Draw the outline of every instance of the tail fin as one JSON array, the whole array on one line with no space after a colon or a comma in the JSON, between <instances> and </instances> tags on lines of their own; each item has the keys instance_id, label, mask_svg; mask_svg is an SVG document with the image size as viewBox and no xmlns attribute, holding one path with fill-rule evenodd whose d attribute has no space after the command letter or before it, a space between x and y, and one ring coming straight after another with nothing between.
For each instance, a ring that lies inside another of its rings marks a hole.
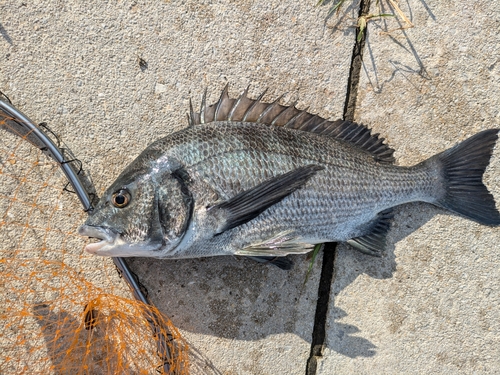
<instances>
[{"instance_id":1,"label":"tail fin","mask_svg":"<svg viewBox=\"0 0 500 375\"><path fill-rule=\"evenodd\" d=\"M490 129L477 134L448 150L436 156L443 168L444 180L446 193L436 204L482 224L494 226L500 225L500 213L496 208L494 199L482 181L482 177L490 161L491 156L498 137L499 129Z\"/></svg>"}]
</instances>

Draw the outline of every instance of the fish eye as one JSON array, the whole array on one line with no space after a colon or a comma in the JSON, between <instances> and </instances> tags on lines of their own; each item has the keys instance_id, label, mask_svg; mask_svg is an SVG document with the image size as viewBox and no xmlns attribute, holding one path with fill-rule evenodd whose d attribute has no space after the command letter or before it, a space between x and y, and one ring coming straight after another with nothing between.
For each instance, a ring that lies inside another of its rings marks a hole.
<instances>
[{"instance_id":1,"label":"fish eye","mask_svg":"<svg viewBox=\"0 0 500 375\"><path fill-rule=\"evenodd\" d=\"M122 189L113 194L112 198L112 202L115 207L122 208L127 206L131 199L131 195L130 194L127 190Z\"/></svg>"}]
</instances>

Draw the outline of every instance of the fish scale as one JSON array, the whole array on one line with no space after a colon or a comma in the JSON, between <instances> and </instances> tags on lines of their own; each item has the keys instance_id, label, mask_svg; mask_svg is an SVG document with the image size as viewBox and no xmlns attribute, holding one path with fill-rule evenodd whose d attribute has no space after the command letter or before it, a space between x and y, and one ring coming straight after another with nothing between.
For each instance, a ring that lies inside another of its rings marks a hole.
<instances>
[{"instance_id":1,"label":"fish scale","mask_svg":"<svg viewBox=\"0 0 500 375\"><path fill-rule=\"evenodd\" d=\"M136 158L107 190L85 224L80 229L80 234L100 238L102 242L89 244L86 251L99 255L122 256L146 256L162 258L184 258L223 255L243 255L255 257L270 257L310 251L315 244L330 241L343 241L368 254L381 255L392 216L391 208L405 203L418 201L431 203L486 225L500 226L500 214L495 207L494 199L481 181L498 137L498 129L483 131L456 146L414 166L407 167L393 165L393 150L363 125L341 120L329 121L295 108L248 98L246 89L238 99L230 99L226 87L217 103L208 107L204 99L199 114L191 109L190 126L153 143Z\"/></svg>"}]
</instances>

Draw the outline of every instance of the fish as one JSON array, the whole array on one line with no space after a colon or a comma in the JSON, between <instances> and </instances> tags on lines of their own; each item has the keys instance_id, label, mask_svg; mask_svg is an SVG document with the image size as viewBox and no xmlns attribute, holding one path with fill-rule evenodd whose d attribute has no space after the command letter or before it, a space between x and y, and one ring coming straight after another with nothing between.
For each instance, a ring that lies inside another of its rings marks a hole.
<instances>
[{"instance_id":1,"label":"fish","mask_svg":"<svg viewBox=\"0 0 500 375\"><path fill-rule=\"evenodd\" d=\"M374 134L364 125L340 119L332 121L296 108L295 104L286 106L279 103L280 99L268 104L262 100L263 94L255 99L249 97L247 87L238 98L230 98L227 85L214 105L206 105L206 90L199 111L195 112L191 103L187 127L154 142L129 164L106 191L79 230L80 235L98 239L87 244L86 251L96 255L117 257L190 258L229 255L246 256L261 262L276 262L279 268L287 268L286 255L308 253L318 244L329 242L345 242L361 252L375 256L382 256L393 217L393 207L412 202L426 202L484 225L500 226L500 216L494 198L481 180L498 139L499 129L484 130L451 148L412 166L395 166L394 151L378 134Z\"/></svg>"}]
</instances>

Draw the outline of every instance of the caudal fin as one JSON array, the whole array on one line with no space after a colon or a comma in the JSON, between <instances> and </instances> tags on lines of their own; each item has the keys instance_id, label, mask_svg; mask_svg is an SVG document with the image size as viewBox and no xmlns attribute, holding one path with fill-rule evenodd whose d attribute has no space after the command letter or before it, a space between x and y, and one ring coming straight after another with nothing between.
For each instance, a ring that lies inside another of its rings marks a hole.
<instances>
[{"instance_id":1,"label":"caudal fin","mask_svg":"<svg viewBox=\"0 0 500 375\"><path fill-rule=\"evenodd\" d=\"M491 156L498 137L499 129L490 129L477 134L448 150L436 156L443 168L444 180L446 193L436 204L485 225L495 226L500 225L500 214L495 205L495 200L482 181L483 174L490 161Z\"/></svg>"}]
</instances>

